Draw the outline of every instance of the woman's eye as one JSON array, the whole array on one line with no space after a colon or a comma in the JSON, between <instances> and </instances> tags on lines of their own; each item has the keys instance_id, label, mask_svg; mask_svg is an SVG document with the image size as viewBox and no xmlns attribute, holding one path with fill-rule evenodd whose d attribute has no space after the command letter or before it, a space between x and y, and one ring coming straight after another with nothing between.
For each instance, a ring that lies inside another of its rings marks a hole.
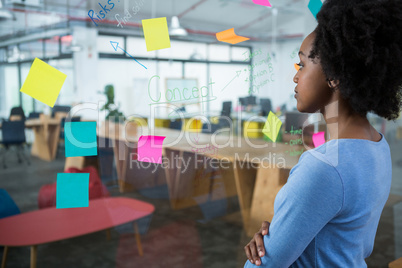
<instances>
[{"instance_id":1,"label":"woman's eye","mask_svg":"<svg viewBox=\"0 0 402 268\"><path fill-rule=\"evenodd\" d=\"M299 63L295 63L294 66L297 71L298 71L303 68L303 64Z\"/></svg>"}]
</instances>

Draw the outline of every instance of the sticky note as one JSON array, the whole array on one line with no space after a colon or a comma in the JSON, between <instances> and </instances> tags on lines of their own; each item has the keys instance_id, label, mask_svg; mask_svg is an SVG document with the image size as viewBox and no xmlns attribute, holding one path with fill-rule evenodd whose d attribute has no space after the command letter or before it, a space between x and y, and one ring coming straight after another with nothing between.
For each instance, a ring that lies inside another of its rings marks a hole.
<instances>
[{"instance_id":1,"label":"sticky note","mask_svg":"<svg viewBox=\"0 0 402 268\"><path fill-rule=\"evenodd\" d=\"M163 142L166 137L162 136L140 136L138 143L137 151L138 155L138 161L145 162L157 163L161 164L162 162L162 148Z\"/></svg>"},{"instance_id":2,"label":"sticky note","mask_svg":"<svg viewBox=\"0 0 402 268\"><path fill-rule=\"evenodd\" d=\"M64 127L65 139L65 157L87 156L97 155L97 145L96 126L96 122L66 122Z\"/></svg>"},{"instance_id":3,"label":"sticky note","mask_svg":"<svg viewBox=\"0 0 402 268\"><path fill-rule=\"evenodd\" d=\"M167 22L166 17L157 18L142 20L143 30L147 48L147 51L152 51L171 47L169 34Z\"/></svg>"},{"instance_id":4,"label":"sticky note","mask_svg":"<svg viewBox=\"0 0 402 268\"><path fill-rule=\"evenodd\" d=\"M299 65L295 63L294 66L297 71L299 71L300 67Z\"/></svg>"},{"instance_id":5,"label":"sticky note","mask_svg":"<svg viewBox=\"0 0 402 268\"><path fill-rule=\"evenodd\" d=\"M20 91L45 104L53 108L67 75L63 73L39 59L40 58L35 58L29 72L27 77Z\"/></svg>"},{"instance_id":6,"label":"sticky note","mask_svg":"<svg viewBox=\"0 0 402 268\"><path fill-rule=\"evenodd\" d=\"M89 201L89 173L57 173L56 194L56 208L59 209L63 208L67 208L88 207Z\"/></svg>"},{"instance_id":7,"label":"sticky note","mask_svg":"<svg viewBox=\"0 0 402 268\"><path fill-rule=\"evenodd\" d=\"M272 7L269 1L267 0L252 0L254 4L265 6Z\"/></svg>"},{"instance_id":8,"label":"sticky note","mask_svg":"<svg viewBox=\"0 0 402 268\"><path fill-rule=\"evenodd\" d=\"M321 0L310 0L308 5L308 9L309 8L311 12L314 15L315 19L322 6L322 4Z\"/></svg>"},{"instance_id":9,"label":"sticky note","mask_svg":"<svg viewBox=\"0 0 402 268\"><path fill-rule=\"evenodd\" d=\"M325 132L319 132L314 134L313 134L312 138L314 146L317 147L325 143Z\"/></svg>"},{"instance_id":10,"label":"sticky note","mask_svg":"<svg viewBox=\"0 0 402 268\"><path fill-rule=\"evenodd\" d=\"M282 123L276 115L270 111L269 116L268 114L267 120L264 126L262 131L271 141L276 142Z\"/></svg>"},{"instance_id":11,"label":"sticky note","mask_svg":"<svg viewBox=\"0 0 402 268\"><path fill-rule=\"evenodd\" d=\"M236 44L244 41L249 40L249 38L236 35L233 28L220 32L216 33L216 37L218 41L224 42L232 44Z\"/></svg>"}]
</instances>

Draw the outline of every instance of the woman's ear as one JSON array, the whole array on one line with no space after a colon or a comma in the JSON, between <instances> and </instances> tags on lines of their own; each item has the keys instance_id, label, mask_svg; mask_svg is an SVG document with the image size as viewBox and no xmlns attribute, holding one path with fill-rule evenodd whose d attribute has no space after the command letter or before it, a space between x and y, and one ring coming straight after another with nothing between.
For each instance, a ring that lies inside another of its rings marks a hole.
<instances>
[{"instance_id":1,"label":"woman's ear","mask_svg":"<svg viewBox=\"0 0 402 268\"><path fill-rule=\"evenodd\" d=\"M332 89L337 89L339 85L339 80L329 79L327 79L328 86Z\"/></svg>"}]
</instances>

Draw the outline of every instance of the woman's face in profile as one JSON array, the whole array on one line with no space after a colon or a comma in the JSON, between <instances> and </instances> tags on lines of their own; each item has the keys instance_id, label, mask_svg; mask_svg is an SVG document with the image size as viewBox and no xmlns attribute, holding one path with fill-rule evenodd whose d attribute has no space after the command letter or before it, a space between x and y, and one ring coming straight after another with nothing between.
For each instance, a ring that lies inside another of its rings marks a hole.
<instances>
[{"instance_id":1,"label":"woman's face in profile","mask_svg":"<svg viewBox=\"0 0 402 268\"><path fill-rule=\"evenodd\" d=\"M300 67L293 79L293 81L297 84L295 88L295 97L297 101L297 108L299 112L312 113L318 112L324 109L326 105L330 102L333 92L329 86L321 66L319 59L312 59L308 57L311 51L316 33L313 32L305 38L300 48L299 55L300 61L298 65Z\"/></svg>"}]
</instances>

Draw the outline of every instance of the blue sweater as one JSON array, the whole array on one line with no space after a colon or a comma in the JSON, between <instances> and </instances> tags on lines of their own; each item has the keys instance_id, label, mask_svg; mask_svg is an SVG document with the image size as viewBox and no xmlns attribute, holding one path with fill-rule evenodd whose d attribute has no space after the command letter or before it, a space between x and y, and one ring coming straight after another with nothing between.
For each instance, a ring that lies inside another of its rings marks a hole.
<instances>
[{"instance_id":1,"label":"blue sweater","mask_svg":"<svg viewBox=\"0 0 402 268\"><path fill-rule=\"evenodd\" d=\"M265 256L261 258L262 266L256 266L247 261L245 267L344 267L367 267L365 260L372 252L376 232L381 214L390 192L392 172L390 150L385 139L381 133L382 139L378 142L356 139L344 139L332 140L312 150L306 151L300 158L298 163L291 171L287 182L277 194L274 205L274 215L269 230L269 234L264 236Z\"/></svg>"}]
</instances>

